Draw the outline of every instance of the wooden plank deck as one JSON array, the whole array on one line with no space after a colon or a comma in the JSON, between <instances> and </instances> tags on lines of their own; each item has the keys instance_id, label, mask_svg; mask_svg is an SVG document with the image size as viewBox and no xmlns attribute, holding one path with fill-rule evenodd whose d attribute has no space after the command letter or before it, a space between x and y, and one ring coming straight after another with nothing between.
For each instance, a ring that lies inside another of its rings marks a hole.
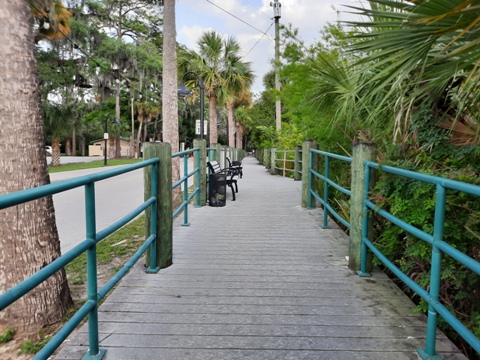
<instances>
[{"instance_id":1,"label":"wooden plank deck","mask_svg":"<svg viewBox=\"0 0 480 360\"><path fill-rule=\"evenodd\" d=\"M301 183L269 174L254 158L245 158L244 163L244 178L240 180L237 201L228 201L224 208L207 207L190 210L190 227L180 227L182 218L174 224L174 265L155 274L144 274L142 265L138 263L99 309L101 347L108 349L105 360L166 359L172 360L209 359L290 359L294 360L311 359L349 360L353 359L386 360L419 359L415 349L425 347L425 317L412 312L413 304L382 272L375 271L372 278L360 278L347 268L348 238L336 227L321 229L322 211L301 209ZM80 360L88 348L88 333L85 325L56 356L57 360ZM465 359L443 334L439 334L437 348L443 359Z\"/></svg>"}]
</instances>

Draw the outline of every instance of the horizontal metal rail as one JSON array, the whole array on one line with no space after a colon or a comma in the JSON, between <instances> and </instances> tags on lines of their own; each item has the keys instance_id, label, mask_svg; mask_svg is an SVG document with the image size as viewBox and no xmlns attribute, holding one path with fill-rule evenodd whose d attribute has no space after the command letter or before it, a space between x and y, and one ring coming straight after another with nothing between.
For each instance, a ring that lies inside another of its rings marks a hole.
<instances>
[{"instance_id":1,"label":"horizontal metal rail","mask_svg":"<svg viewBox=\"0 0 480 360\"><path fill-rule=\"evenodd\" d=\"M172 158L179 157L183 157L183 163L184 167L183 172L184 175L176 182L172 186L172 190L183 184L183 201L176 210L175 209L172 215L174 219L177 216L183 211L184 217L184 221L182 226L189 226L188 215L188 205L192 199L196 196L196 206L200 208L200 156L197 156L197 161L194 168L192 172L189 173L188 166L188 162L189 156L194 156L195 153L200 154L200 147L195 148L172 154ZM197 175L196 186L191 195L189 197L188 191L189 187L188 182L189 178L195 176L193 175Z\"/></svg>"},{"instance_id":2,"label":"horizontal metal rail","mask_svg":"<svg viewBox=\"0 0 480 360\"><path fill-rule=\"evenodd\" d=\"M350 228L350 222L335 211L329 202L329 185L348 196L351 196L351 191L334 182L333 180L329 178L330 168L330 159L340 160L348 163L352 163L352 158L347 157L314 149L310 149L310 153L309 160L310 158L309 171L309 184L308 208L313 208L313 198L317 199L323 206L324 210L323 228L328 228L328 215L330 213L349 230ZM320 155L325 157L325 162L324 173L323 175L314 169L314 155ZM323 192L323 198L317 193L313 187L314 177L324 181Z\"/></svg>"},{"instance_id":3,"label":"horizontal metal rail","mask_svg":"<svg viewBox=\"0 0 480 360\"><path fill-rule=\"evenodd\" d=\"M425 349L419 349L418 353L422 359L430 359L435 357L437 318L439 314L474 350L480 353L480 340L445 307L439 300L441 273L441 264L442 254L446 254L478 275L480 275L480 262L479 262L458 250L443 240L444 225L446 204L446 190L454 190L480 197L480 186L397 168L378 164L373 162L365 161L365 175L363 209L362 241L361 268L358 275L367 275L367 249L371 250L394 274L428 303L428 310L426 344ZM435 197L435 209L433 235L425 232L398 218L369 200L368 195L370 191L369 187L372 169L374 169L436 186ZM369 214L369 209L409 233L432 246L432 255L430 275L430 281L427 286L428 292L394 265L374 244L372 240L368 238L367 229Z\"/></svg>"},{"instance_id":4,"label":"horizontal metal rail","mask_svg":"<svg viewBox=\"0 0 480 360\"><path fill-rule=\"evenodd\" d=\"M0 310L4 309L40 284L86 251L87 255L88 300L34 357L35 360L48 358L80 323L87 315L89 319L89 340L90 348L85 356L89 358L101 359L105 353L104 349L99 349L98 334L98 303L128 272L146 251L150 247L150 267L146 272L157 272L156 245L157 200L158 170L159 158L153 158L136 164L126 165L118 168L42 186L0 196L0 210L13 206L80 187L85 187L85 200L87 237L72 249L59 257L25 280L0 295ZM95 230L95 182L104 180L152 165L151 196L146 201L121 218L100 231ZM143 243L135 253L122 267L101 289L97 289L96 252L96 247L98 243L148 209L152 209L150 229L151 234ZM196 195L198 207L200 204L200 159L198 155L195 168L192 172L188 173L188 156L200 151L199 147L194 149L172 154L172 158L183 156L184 162L183 176L179 181L172 185L172 190L183 184L184 188L184 201L171 216L176 217L183 209L185 218L184 225L188 223L188 204ZM192 194L188 197L188 179L197 175L197 186Z\"/></svg>"}]
</instances>

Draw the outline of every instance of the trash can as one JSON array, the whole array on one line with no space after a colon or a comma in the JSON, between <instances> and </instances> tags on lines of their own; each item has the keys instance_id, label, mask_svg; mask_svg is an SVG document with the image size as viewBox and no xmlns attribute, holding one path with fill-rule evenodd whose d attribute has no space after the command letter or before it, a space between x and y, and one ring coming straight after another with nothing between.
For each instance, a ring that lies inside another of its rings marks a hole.
<instances>
[{"instance_id":1,"label":"trash can","mask_svg":"<svg viewBox=\"0 0 480 360\"><path fill-rule=\"evenodd\" d=\"M227 179L225 174L209 174L209 186L208 190L209 202L209 206L216 207L221 207L225 206L226 202L226 185Z\"/></svg>"}]
</instances>

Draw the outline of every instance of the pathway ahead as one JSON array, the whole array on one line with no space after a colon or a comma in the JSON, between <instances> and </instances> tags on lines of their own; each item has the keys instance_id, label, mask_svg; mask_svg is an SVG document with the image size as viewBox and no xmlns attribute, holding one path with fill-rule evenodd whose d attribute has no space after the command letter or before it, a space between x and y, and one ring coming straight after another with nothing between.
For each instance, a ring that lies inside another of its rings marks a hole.
<instances>
[{"instance_id":1,"label":"pathway ahead","mask_svg":"<svg viewBox=\"0 0 480 360\"><path fill-rule=\"evenodd\" d=\"M108 349L105 360L165 359L172 360L236 359L283 360L321 359L344 360L354 359L387 360L418 359L415 349L424 347L425 321L423 316L412 312L413 304L386 276L377 271L372 278L360 278L347 268L348 239L338 228L321 229L322 211L301 209L301 183L268 174L254 158L245 158L244 163L244 178L240 180L237 201L228 201L224 208L204 207L190 211L191 227L180 227L181 219L174 224L174 265L154 275L144 274L141 263L137 265L99 309L101 347ZM56 358L80 360L88 348L88 333L85 325ZM465 359L445 337L440 334L437 349L445 359Z\"/></svg>"}]
</instances>

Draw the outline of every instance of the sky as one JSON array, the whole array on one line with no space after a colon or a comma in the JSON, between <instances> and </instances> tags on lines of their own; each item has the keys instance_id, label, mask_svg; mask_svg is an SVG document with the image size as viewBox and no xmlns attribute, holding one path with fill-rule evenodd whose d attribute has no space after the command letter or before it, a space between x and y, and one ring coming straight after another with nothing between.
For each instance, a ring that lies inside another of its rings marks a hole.
<instances>
[{"instance_id":1,"label":"sky","mask_svg":"<svg viewBox=\"0 0 480 360\"><path fill-rule=\"evenodd\" d=\"M263 83L263 77L272 67L272 61L274 57L274 46L275 28L273 16L273 8L269 4L275 0L176 0L176 19L177 41L191 49L198 51L197 41L203 32L209 30L214 30L226 37L232 36L240 42L241 52L244 57L244 61L251 62L255 77L252 91L257 94L264 90ZM320 40L320 31L328 22L333 23L348 20L357 19L359 17L345 13L350 10L342 5L359 6L361 0L279 0L281 7L281 13L280 24L286 25L290 23L294 28L298 28L299 32L298 37L308 45Z\"/></svg>"}]
</instances>

